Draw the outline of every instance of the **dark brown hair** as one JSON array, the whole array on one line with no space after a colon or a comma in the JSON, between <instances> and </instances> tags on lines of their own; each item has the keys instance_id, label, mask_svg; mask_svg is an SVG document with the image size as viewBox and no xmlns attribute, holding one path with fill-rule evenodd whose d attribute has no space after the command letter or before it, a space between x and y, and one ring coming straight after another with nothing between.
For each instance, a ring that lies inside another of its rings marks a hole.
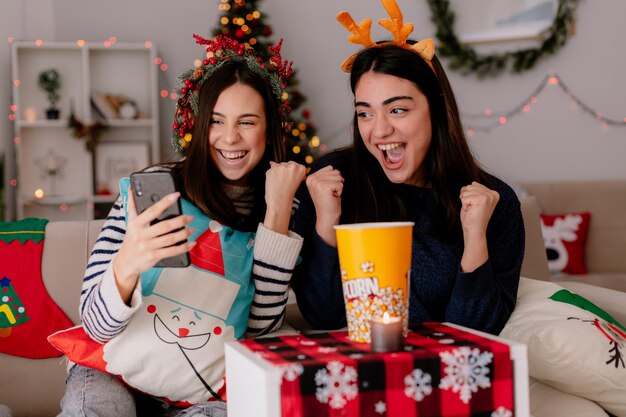
<instances>
[{"instance_id":1,"label":"dark brown hair","mask_svg":"<svg viewBox=\"0 0 626 417\"><path fill-rule=\"evenodd\" d=\"M429 105L432 130L431 144L423 163L423 173L425 182L432 188L437 207L433 233L439 237L451 236L452 232L460 230L460 212L461 204L458 197L461 187L475 181L489 184L489 177L479 166L472 155L464 135L455 98L448 80L438 59L434 56L432 60L434 70L416 53L394 45L387 46L368 48L359 53L353 64L350 77L351 89L354 94L358 82L362 75L370 71L394 76L413 82L426 97ZM407 215L406 208L390 186L390 182L376 158L365 147L358 128L356 112L353 121L353 172L355 200L354 220L358 222L406 220Z\"/></svg>"},{"instance_id":2,"label":"dark brown hair","mask_svg":"<svg viewBox=\"0 0 626 417\"><path fill-rule=\"evenodd\" d=\"M270 168L269 161L281 162L285 160L286 151L284 147L283 120L279 112L279 103L268 82L261 76L250 70L246 63L241 61L229 61L216 70L202 85L199 96L199 108L194 120L193 139L185 152L185 158L174 165L173 174L184 196L206 214L221 223L242 230L255 230L258 222L262 221L266 211L265 200L265 172ZM261 95L265 104L267 142L265 152L260 162L251 172L249 185L254 188L254 204L249 218L237 213L231 200L227 195L223 187L225 179L210 157L210 148L208 137L213 110L221 93L235 83L241 83L251 87Z\"/></svg>"}]
</instances>

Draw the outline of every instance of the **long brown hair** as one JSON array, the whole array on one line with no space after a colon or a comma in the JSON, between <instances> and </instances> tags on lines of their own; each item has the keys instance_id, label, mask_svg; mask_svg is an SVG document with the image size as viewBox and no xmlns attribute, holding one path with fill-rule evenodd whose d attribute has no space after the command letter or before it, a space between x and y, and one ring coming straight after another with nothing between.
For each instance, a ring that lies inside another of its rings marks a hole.
<instances>
[{"instance_id":1,"label":"long brown hair","mask_svg":"<svg viewBox=\"0 0 626 417\"><path fill-rule=\"evenodd\" d=\"M180 190L184 190L183 195L205 213L222 224L242 230L255 230L258 222L262 220L266 211L265 200L265 172L270 168L269 161L281 162L285 160L286 151L284 147L283 120L279 110L279 103L268 82L250 69L243 61L229 61L218 68L202 85L199 96L199 109L194 121L193 139L185 152L185 158L176 164L172 170ZM260 94L265 104L266 124L266 148L262 159L250 174L250 184L254 189L254 203L250 216L246 217L236 212L233 203L224 190L225 179L210 157L210 148L208 137L213 110L220 95L224 90L238 82L250 86Z\"/></svg>"},{"instance_id":2,"label":"long brown hair","mask_svg":"<svg viewBox=\"0 0 626 417\"><path fill-rule=\"evenodd\" d=\"M489 184L489 177L479 166L472 155L464 135L455 98L448 80L440 63L435 56L432 60L434 70L417 54L394 45L366 48L357 56L353 64L350 79L353 94L362 75L370 71L402 78L413 82L426 97L429 105L432 130L431 144L423 163L424 179L432 188L436 204L436 216L432 231L436 236L445 237L460 229L460 212L461 204L458 197L461 187L475 181ZM403 220L407 219L407 209L396 194L378 161L366 148L358 128L356 112L353 121L353 154L352 173L355 203L354 220L359 222Z\"/></svg>"}]
</instances>

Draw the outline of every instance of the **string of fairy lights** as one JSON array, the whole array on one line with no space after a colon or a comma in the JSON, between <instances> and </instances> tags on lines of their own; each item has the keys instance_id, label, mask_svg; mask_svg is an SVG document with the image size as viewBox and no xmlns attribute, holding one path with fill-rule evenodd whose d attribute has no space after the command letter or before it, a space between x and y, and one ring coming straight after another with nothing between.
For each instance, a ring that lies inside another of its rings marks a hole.
<instances>
[{"instance_id":1,"label":"string of fairy lights","mask_svg":"<svg viewBox=\"0 0 626 417\"><path fill-rule=\"evenodd\" d=\"M218 8L223 14L219 19L218 27L213 30L214 34L222 33L249 46L254 46L260 54L266 53L271 43L264 39L272 34L271 27L264 22L267 17L256 8L255 1L249 0L220 0ZM306 97L297 90L298 83L291 80L286 92L292 112L287 117L286 124L289 128L286 140L288 158L304 164L309 168L318 155L328 150L328 146L324 144L316 133L316 128L311 117L311 111L305 108L297 111L304 102ZM175 101L179 99L178 92L165 88L160 88L158 93L161 98ZM164 73L168 71L168 65L160 55L154 59L154 63ZM107 48L111 48L116 44L117 40L116 36L111 36L102 43ZM81 48L86 44L84 40L77 40L76 45ZM33 42L37 46L42 46L44 41L40 39ZM152 41L145 41L146 48L153 48ZM198 59L193 62L196 67L201 66L202 60ZM12 121L16 118L14 110L10 117ZM14 42L15 38L9 37L9 43Z\"/></svg>"},{"instance_id":2,"label":"string of fairy lights","mask_svg":"<svg viewBox=\"0 0 626 417\"><path fill-rule=\"evenodd\" d=\"M298 154L302 151L302 147L306 146L312 149L318 149L322 154L328 150L328 145L321 142L320 138L316 135L308 135L310 128L310 115L309 110L305 109L302 112L303 121L294 125L289 133L296 142L289 150L294 154ZM179 99L177 92L166 88L160 88L159 95L162 99L168 99L175 102ZM167 73L169 66L160 55L154 58L154 63L162 73ZM16 121L18 110L16 104L10 104L8 118L11 123ZM113 36L110 36L105 40L101 42L105 48L113 48L117 42L117 37ZM250 29L245 25L245 20L241 19L242 21L234 22L241 26L244 33L249 32ZM44 46L46 42L40 38L32 41L34 46L39 47ZM86 44L86 40L79 39L74 42L77 48L83 48ZM17 178L10 178L7 183L13 188L17 187ZM248 20L261 18L260 12L256 11L249 16ZM143 44L147 50L153 47L153 42L147 39ZM313 155L306 155L304 161L309 165L313 163ZM17 146L21 141L20 136L13 136L12 141ZM21 84L21 80L15 79L11 83L18 88ZM223 10L230 5L223 0L219 10ZM11 44L17 41L15 37L9 36L6 41ZM67 211L68 205L63 203L60 207L60 211ZM201 65L201 60L198 59L193 62L196 67ZM250 41L251 45L257 42L253 37ZM225 23L222 18L221 23Z\"/></svg>"},{"instance_id":3,"label":"string of fairy lights","mask_svg":"<svg viewBox=\"0 0 626 417\"><path fill-rule=\"evenodd\" d=\"M532 107L538 100L539 95L548 87L557 86L565 93L572 102L575 108L579 109L603 124L603 128L607 130L609 126L626 126L626 117L619 119L615 119L607 117L584 102L568 87L559 75L555 74L547 74L534 90L523 100L520 103L508 110L497 111L487 108L484 112L479 114L463 113L461 118L473 121L466 124L466 132L468 137L473 137L477 132L487 133L494 129L505 125L513 118L519 115L525 114L530 112ZM476 123L480 120L486 122L486 124L480 125Z\"/></svg>"},{"instance_id":4,"label":"string of fairy lights","mask_svg":"<svg viewBox=\"0 0 626 417\"><path fill-rule=\"evenodd\" d=\"M9 107L10 111L8 118L11 123L15 122L18 109L16 104L12 103ZM105 48L112 48L117 42L117 37L111 36L102 42ZM161 58L158 57L154 59L154 64L158 65L160 70L165 72L168 68L167 64L163 63ZM173 100L177 100L178 96L168 94L166 90L160 90L160 97L168 97ZM69 210L70 206L68 203L61 203L59 206L59 210L63 212ZM45 41L41 39L37 39L31 42L37 47L42 47L45 43ZM86 41L82 39L79 39L74 42L79 49L86 45ZM8 181L9 186L14 188L17 187L17 178L10 178ZM44 194L42 189L38 189L35 193L35 198L42 198ZM153 48L153 43L149 40L147 40L143 43L146 49ZM12 141L16 146L21 142L21 138L18 136L13 136ZM12 84L16 87L20 87L21 83L21 79L13 79ZM14 37L10 35L7 39L8 44L12 44L18 40ZM52 159L53 163L62 162L60 158ZM46 166L44 170L49 170L50 167Z\"/></svg>"},{"instance_id":5,"label":"string of fairy lights","mask_svg":"<svg viewBox=\"0 0 626 417\"><path fill-rule=\"evenodd\" d=\"M616 119L605 116L602 112L598 111L579 98L567 85L558 74L547 74L532 92L518 104L507 110L495 111L489 108L478 114L472 113L463 113L462 118L469 121L466 125L466 132L468 137L472 137L478 133L488 133L494 129L505 125L513 118L530 112L533 105L537 104L538 98L547 87L558 86L568 97L572 101L573 106L603 124L603 128L607 129L611 126L621 127L626 126L626 118ZM159 93L160 97L167 98L174 101L178 99L177 92L161 89ZM161 57L156 57L154 63L163 72L167 72L168 66ZM318 137L314 136L311 140L313 147L320 147L322 152L327 150L326 144L321 144ZM116 37L112 36L103 42L104 46L108 48L112 47L117 41ZM11 112L8 117L11 122L15 121L16 105L10 105ZM83 47L86 42L80 39L75 42L78 47ZM152 41L144 41L145 48L152 48ZM41 40L35 40L34 44L39 47L45 43ZM301 135L296 126L292 134L296 136ZM11 179L8 184L16 187L16 179ZM9 37L7 42L14 43L15 37ZM19 143L19 137L14 137L12 142ZM20 80L13 80L14 84L19 86Z\"/></svg>"}]
</instances>

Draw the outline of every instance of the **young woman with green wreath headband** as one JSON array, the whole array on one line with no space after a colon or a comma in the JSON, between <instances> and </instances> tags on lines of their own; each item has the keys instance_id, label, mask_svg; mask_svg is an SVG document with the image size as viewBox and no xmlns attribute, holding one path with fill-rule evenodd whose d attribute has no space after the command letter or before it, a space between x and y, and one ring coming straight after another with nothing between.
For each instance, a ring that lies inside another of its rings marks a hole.
<instances>
[{"instance_id":1,"label":"young woman with green wreath headband","mask_svg":"<svg viewBox=\"0 0 626 417\"><path fill-rule=\"evenodd\" d=\"M82 288L80 308L82 327L91 340L97 342L103 353L97 366L76 354L68 353L70 360L78 362L69 373L60 416L106 415L113 416L226 416L225 394L224 343L247 336L256 336L278 329L283 321L290 277L302 244L302 238L289 230L294 195L305 174L305 166L285 161L283 116L289 108L283 94L292 64L281 60L279 43L268 63L256 58L254 50L224 36L213 40L198 39L209 55L200 66L183 73L173 130L173 145L185 155L181 161L149 168L172 173L179 192L166 196L139 215L127 182L122 182L121 194L108 216L90 257ZM156 261L190 251L192 265L185 268L154 268ZM183 215L153 224L156 218L178 199L182 199Z\"/></svg>"}]
</instances>

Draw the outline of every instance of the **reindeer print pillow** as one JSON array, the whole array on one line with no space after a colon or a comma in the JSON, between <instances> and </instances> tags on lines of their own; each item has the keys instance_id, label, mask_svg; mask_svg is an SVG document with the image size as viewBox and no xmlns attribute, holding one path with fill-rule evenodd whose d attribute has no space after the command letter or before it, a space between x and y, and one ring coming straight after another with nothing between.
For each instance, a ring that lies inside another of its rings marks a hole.
<instances>
[{"instance_id":1,"label":"reindeer print pillow","mask_svg":"<svg viewBox=\"0 0 626 417\"><path fill-rule=\"evenodd\" d=\"M516 307L499 336L527 345L529 372L530 376L561 391L586 398L596 402L606 410L617 416L626 416L626 327L600 308L584 298L561 287L554 283L530 279L521 277L520 281Z\"/></svg>"},{"instance_id":2,"label":"reindeer print pillow","mask_svg":"<svg viewBox=\"0 0 626 417\"><path fill-rule=\"evenodd\" d=\"M571 214L541 214L541 227L547 255L550 273L587 274L585 262L585 247L590 219L590 213L575 213Z\"/></svg>"}]
</instances>

